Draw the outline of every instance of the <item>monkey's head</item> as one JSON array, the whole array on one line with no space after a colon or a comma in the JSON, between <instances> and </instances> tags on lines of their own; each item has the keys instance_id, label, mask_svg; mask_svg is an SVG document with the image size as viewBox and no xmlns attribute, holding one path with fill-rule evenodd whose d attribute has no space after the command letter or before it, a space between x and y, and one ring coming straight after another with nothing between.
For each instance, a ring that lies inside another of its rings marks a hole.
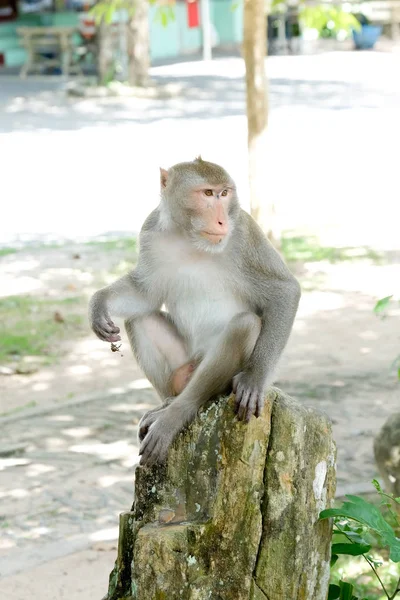
<instances>
[{"instance_id":1,"label":"monkey's head","mask_svg":"<svg viewBox=\"0 0 400 600\"><path fill-rule=\"evenodd\" d=\"M166 217L176 227L193 241L198 248L202 250L216 252L222 251L226 245L232 232L239 210L239 205L234 182L227 172L217 164L205 161L198 157L192 162L185 162L174 165L169 170L161 169L161 205Z\"/></svg>"}]
</instances>

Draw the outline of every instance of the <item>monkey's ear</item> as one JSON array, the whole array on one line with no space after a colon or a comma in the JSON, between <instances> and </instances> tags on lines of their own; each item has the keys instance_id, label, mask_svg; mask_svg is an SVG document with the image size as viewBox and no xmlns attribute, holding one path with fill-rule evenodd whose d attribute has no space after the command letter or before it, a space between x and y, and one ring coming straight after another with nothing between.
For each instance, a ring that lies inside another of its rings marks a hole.
<instances>
[{"instance_id":1,"label":"monkey's ear","mask_svg":"<svg viewBox=\"0 0 400 600\"><path fill-rule=\"evenodd\" d=\"M168 177L168 171L162 168L160 168L160 183L162 188L165 188L167 183Z\"/></svg>"}]
</instances>

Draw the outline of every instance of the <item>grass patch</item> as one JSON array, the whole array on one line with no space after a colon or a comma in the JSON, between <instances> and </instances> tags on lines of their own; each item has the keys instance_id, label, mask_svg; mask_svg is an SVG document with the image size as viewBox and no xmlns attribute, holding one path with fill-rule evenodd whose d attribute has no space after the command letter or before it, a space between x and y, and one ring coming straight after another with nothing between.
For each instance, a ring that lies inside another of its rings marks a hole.
<instances>
[{"instance_id":1,"label":"grass patch","mask_svg":"<svg viewBox=\"0 0 400 600\"><path fill-rule=\"evenodd\" d=\"M116 250L121 251L132 251L136 252L137 248L137 242L136 238L119 238L121 239L107 240L92 240L84 244L85 246L94 247L98 248L101 251L111 252Z\"/></svg>"},{"instance_id":2,"label":"grass patch","mask_svg":"<svg viewBox=\"0 0 400 600\"><path fill-rule=\"evenodd\" d=\"M63 300L45 300L25 295L13 296L0 299L0 362L4 363L20 361L26 357L38 357L40 364L49 364L55 361L57 357L57 344L64 340L79 337L85 330L83 326L84 319L79 310L85 300L79 297L70 297ZM61 314L64 322L58 322L54 317L56 312Z\"/></svg>"},{"instance_id":3,"label":"grass patch","mask_svg":"<svg viewBox=\"0 0 400 600\"><path fill-rule=\"evenodd\" d=\"M15 248L7 247L3 247L1 248L0 249L0 257L6 256L8 255L17 253L18 250Z\"/></svg>"},{"instance_id":4,"label":"grass patch","mask_svg":"<svg viewBox=\"0 0 400 600\"><path fill-rule=\"evenodd\" d=\"M368 247L337 247L321 246L317 238L310 236L283 236L281 243L281 251L287 261L290 262L300 261L305 262L312 262L327 261L331 263L335 263L343 261L351 261L368 259L377 262L381 261L382 255Z\"/></svg>"},{"instance_id":5,"label":"grass patch","mask_svg":"<svg viewBox=\"0 0 400 600\"><path fill-rule=\"evenodd\" d=\"M18 406L8 411L1 413L0 412L0 417L5 417L13 415L22 411L28 408L33 408L37 406L37 402L35 401L31 401L21 406Z\"/></svg>"}]
</instances>

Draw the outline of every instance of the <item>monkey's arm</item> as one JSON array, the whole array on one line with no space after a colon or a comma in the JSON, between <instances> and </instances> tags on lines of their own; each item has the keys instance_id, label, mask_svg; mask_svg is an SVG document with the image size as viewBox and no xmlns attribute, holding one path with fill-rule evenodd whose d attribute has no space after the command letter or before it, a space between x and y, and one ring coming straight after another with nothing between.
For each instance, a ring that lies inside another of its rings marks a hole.
<instances>
[{"instance_id":1,"label":"monkey's arm","mask_svg":"<svg viewBox=\"0 0 400 600\"><path fill-rule=\"evenodd\" d=\"M152 243L152 233L158 229L159 213L157 209L149 214L142 227L140 234L140 252L136 269L121 278L112 284L96 292L92 297L89 304L89 319L92 330L102 341L115 342L121 340L119 335L120 329L112 322L112 316L120 317L124 319L142 315L160 308L162 302L158 301L152 296L144 283L146 279L145 275L149 267L149 249Z\"/></svg>"},{"instance_id":2,"label":"monkey's arm","mask_svg":"<svg viewBox=\"0 0 400 600\"><path fill-rule=\"evenodd\" d=\"M123 277L112 284L96 292L92 297L89 304L89 320L93 331L102 341L115 342L121 339L119 335L120 329L116 326L112 320L112 316L120 317L125 319L145 314L159 308L151 298L144 291L136 270Z\"/></svg>"},{"instance_id":3,"label":"monkey's arm","mask_svg":"<svg viewBox=\"0 0 400 600\"><path fill-rule=\"evenodd\" d=\"M272 381L275 369L288 340L297 310L301 293L299 284L287 268L280 256L267 240L256 223L245 213L243 225L248 234L247 239L252 242L243 248L243 271L247 280L245 284L255 304L255 308L261 319L261 330L253 352L246 368L234 378L233 387L236 397L236 402L239 418L249 418L253 414L259 415L263 407L266 388Z\"/></svg>"}]
</instances>

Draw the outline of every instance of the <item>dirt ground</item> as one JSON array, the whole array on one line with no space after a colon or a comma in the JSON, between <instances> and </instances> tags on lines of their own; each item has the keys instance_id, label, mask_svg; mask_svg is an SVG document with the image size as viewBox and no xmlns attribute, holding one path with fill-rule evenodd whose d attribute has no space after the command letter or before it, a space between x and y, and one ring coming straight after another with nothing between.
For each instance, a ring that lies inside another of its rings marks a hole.
<instances>
[{"instance_id":1,"label":"dirt ground","mask_svg":"<svg viewBox=\"0 0 400 600\"><path fill-rule=\"evenodd\" d=\"M0 544L0 594L12 600L23 600L28 585L32 598L55 599L100 600L106 589L108 574L115 558L118 513L129 508L132 499L133 469L137 459L136 425L142 413L157 403L157 398L135 363L124 335L120 353L111 353L109 345L96 339L86 324L86 302L93 290L129 264L130 253L125 250L99 250L98 246L73 244L61 247L25 249L1 258L0 289L19 293L30 292L33 298L52 297L63 307L63 300L77 291L70 286L80 281L81 300L78 309L82 316L75 339L58 342L55 349L56 362L29 374L2 375L0 467L2 507L2 540ZM338 451L338 493L366 490L376 473L372 450L373 437L389 414L399 409L400 389L395 372L389 369L400 348L399 308L395 303L384 320L379 318L372 311L377 299L392 292L394 284L400 280L398 253L390 253L378 262L370 258L339 262L317 261L292 263L291 267L301 282L303 295L291 338L281 362L276 384L302 402L326 412L332 420Z\"/></svg>"},{"instance_id":2,"label":"dirt ground","mask_svg":"<svg viewBox=\"0 0 400 600\"><path fill-rule=\"evenodd\" d=\"M368 245L383 251L382 258L356 247L354 260L331 261L330 251L290 264L304 288L298 315L278 372L276 385L302 402L326 412L332 420L338 449L338 493L365 490L376 473L372 449L373 437L390 414L400 409L400 385L391 365L400 352L399 304L393 303L384 320L372 313L376 300L391 294L400 299L400 245L398 231L398 169L392 140L398 140L400 87L395 76L398 57L379 51L367 53L345 52L314 56L274 57L268 63L271 97L270 145L266 191L278 198L283 229L305 226L319 234L322 245L334 247ZM44 362L0 362L0 503L0 596L12 600L36 599L101 600L115 556L119 513L130 508L137 451L137 423L143 413L158 401L133 359L125 336L120 353L111 353L109 345L97 340L87 327L87 300L93 291L129 269L135 261L135 251L92 241L49 246L24 244L17 252L0 256L0 298L31 296L29 327L35 339L49 337L49 353ZM0 163L9 165L2 173L1 194L7 198L7 219L0 220L0 240L22 242L22 232L92 235L105 231L137 230L150 207L147 194L157 201L157 167L200 154L216 160L225 155L227 169L237 173L240 187L246 191L245 99L242 60L231 60L182 64L156 70L161 79L179 78L188 88L185 97L152 103L127 99L119 101L66 100L57 82L11 80L0 85ZM10 332L19 304L1 313L0 325ZM20 223L20 232L10 231L10 223ZM98 176L106 162L107 176ZM236 144L227 143L235 132Z\"/></svg>"}]
</instances>

